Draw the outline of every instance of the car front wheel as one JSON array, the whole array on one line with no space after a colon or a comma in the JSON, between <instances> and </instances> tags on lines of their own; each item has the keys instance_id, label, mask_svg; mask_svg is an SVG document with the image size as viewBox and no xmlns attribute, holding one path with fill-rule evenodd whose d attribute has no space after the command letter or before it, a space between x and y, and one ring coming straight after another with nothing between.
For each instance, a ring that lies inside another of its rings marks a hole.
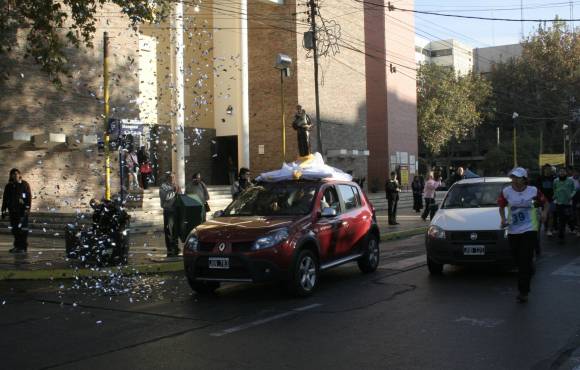
<instances>
[{"instance_id":1,"label":"car front wheel","mask_svg":"<svg viewBox=\"0 0 580 370\"><path fill-rule=\"evenodd\" d=\"M310 250L302 250L298 256L290 279L289 286L291 293L298 296L309 296L314 290L318 281L318 267L315 255Z\"/></svg>"},{"instance_id":2,"label":"car front wheel","mask_svg":"<svg viewBox=\"0 0 580 370\"><path fill-rule=\"evenodd\" d=\"M358 261L358 266L360 270L364 273L370 273L375 272L379 264L380 254L379 242L377 236L370 234L367 239L366 246L363 254Z\"/></svg>"},{"instance_id":3,"label":"car front wheel","mask_svg":"<svg viewBox=\"0 0 580 370\"><path fill-rule=\"evenodd\" d=\"M443 271L443 266L445 265L438 263L434 262L433 260L428 257L427 258L427 263L430 274L435 275L441 275Z\"/></svg>"}]
</instances>

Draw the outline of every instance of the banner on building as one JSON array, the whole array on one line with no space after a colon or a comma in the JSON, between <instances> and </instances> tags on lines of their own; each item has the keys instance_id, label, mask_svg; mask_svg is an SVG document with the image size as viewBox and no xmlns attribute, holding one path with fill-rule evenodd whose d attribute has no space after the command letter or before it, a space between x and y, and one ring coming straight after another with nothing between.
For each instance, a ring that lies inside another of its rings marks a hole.
<instances>
[{"instance_id":1,"label":"banner on building","mask_svg":"<svg viewBox=\"0 0 580 370\"><path fill-rule=\"evenodd\" d=\"M559 154L541 154L539 157L539 166L541 167L547 164L554 166L565 165L565 155L566 154L563 153Z\"/></svg>"},{"instance_id":2,"label":"banner on building","mask_svg":"<svg viewBox=\"0 0 580 370\"><path fill-rule=\"evenodd\" d=\"M409 167L405 165L401 165L400 167L401 185L408 185L409 183Z\"/></svg>"}]
</instances>

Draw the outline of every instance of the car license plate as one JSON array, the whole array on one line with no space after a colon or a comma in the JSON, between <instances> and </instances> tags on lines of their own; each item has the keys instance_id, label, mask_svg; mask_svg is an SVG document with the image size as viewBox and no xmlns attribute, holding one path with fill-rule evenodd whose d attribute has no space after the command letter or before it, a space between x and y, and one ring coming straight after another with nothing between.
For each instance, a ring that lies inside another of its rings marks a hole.
<instances>
[{"instance_id":1,"label":"car license plate","mask_svg":"<svg viewBox=\"0 0 580 370\"><path fill-rule=\"evenodd\" d=\"M485 246L483 245L464 245L463 249L464 253L464 255L485 255Z\"/></svg>"},{"instance_id":2,"label":"car license plate","mask_svg":"<svg viewBox=\"0 0 580 370\"><path fill-rule=\"evenodd\" d=\"M210 270L211 269L229 269L229 258L219 257L209 257L208 261Z\"/></svg>"}]
</instances>

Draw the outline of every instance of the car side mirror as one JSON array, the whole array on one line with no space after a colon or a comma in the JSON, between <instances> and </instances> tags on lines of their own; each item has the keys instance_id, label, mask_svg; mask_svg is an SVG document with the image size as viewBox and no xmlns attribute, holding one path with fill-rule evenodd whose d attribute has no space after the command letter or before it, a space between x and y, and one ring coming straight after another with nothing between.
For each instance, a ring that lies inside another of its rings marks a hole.
<instances>
[{"instance_id":1,"label":"car side mirror","mask_svg":"<svg viewBox=\"0 0 580 370\"><path fill-rule=\"evenodd\" d=\"M223 210L220 210L216 211L213 215L214 218L221 217L224 215L224 211Z\"/></svg>"},{"instance_id":2,"label":"car side mirror","mask_svg":"<svg viewBox=\"0 0 580 370\"><path fill-rule=\"evenodd\" d=\"M336 210L332 208L328 207L326 207L322 210L321 215L321 217L324 218L335 217L337 214Z\"/></svg>"}]
</instances>

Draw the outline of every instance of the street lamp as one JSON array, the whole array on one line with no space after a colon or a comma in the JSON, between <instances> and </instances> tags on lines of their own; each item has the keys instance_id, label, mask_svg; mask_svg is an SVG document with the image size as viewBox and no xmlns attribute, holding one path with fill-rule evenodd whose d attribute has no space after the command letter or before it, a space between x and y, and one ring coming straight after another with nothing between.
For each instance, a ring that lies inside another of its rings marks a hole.
<instances>
[{"instance_id":1,"label":"street lamp","mask_svg":"<svg viewBox=\"0 0 580 370\"><path fill-rule=\"evenodd\" d=\"M517 112L513 112L512 116L513 124L513 146L514 164L514 168L517 167L517 139L516 120L519 115Z\"/></svg>"},{"instance_id":2,"label":"street lamp","mask_svg":"<svg viewBox=\"0 0 580 370\"><path fill-rule=\"evenodd\" d=\"M562 125L563 135L563 148L565 163L566 166L570 163L567 149L570 149L570 142L567 140L569 139L569 133L568 131L569 127L566 123ZM567 146L567 141L568 141L568 145Z\"/></svg>"},{"instance_id":3,"label":"street lamp","mask_svg":"<svg viewBox=\"0 0 580 370\"><path fill-rule=\"evenodd\" d=\"M292 64L292 59L290 56L283 54L277 54L275 68L280 70L281 94L281 113L282 135L282 146L283 160L285 163L286 157L286 150L285 119L285 104L284 81L284 77L290 77L290 67Z\"/></svg>"}]
</instances>

